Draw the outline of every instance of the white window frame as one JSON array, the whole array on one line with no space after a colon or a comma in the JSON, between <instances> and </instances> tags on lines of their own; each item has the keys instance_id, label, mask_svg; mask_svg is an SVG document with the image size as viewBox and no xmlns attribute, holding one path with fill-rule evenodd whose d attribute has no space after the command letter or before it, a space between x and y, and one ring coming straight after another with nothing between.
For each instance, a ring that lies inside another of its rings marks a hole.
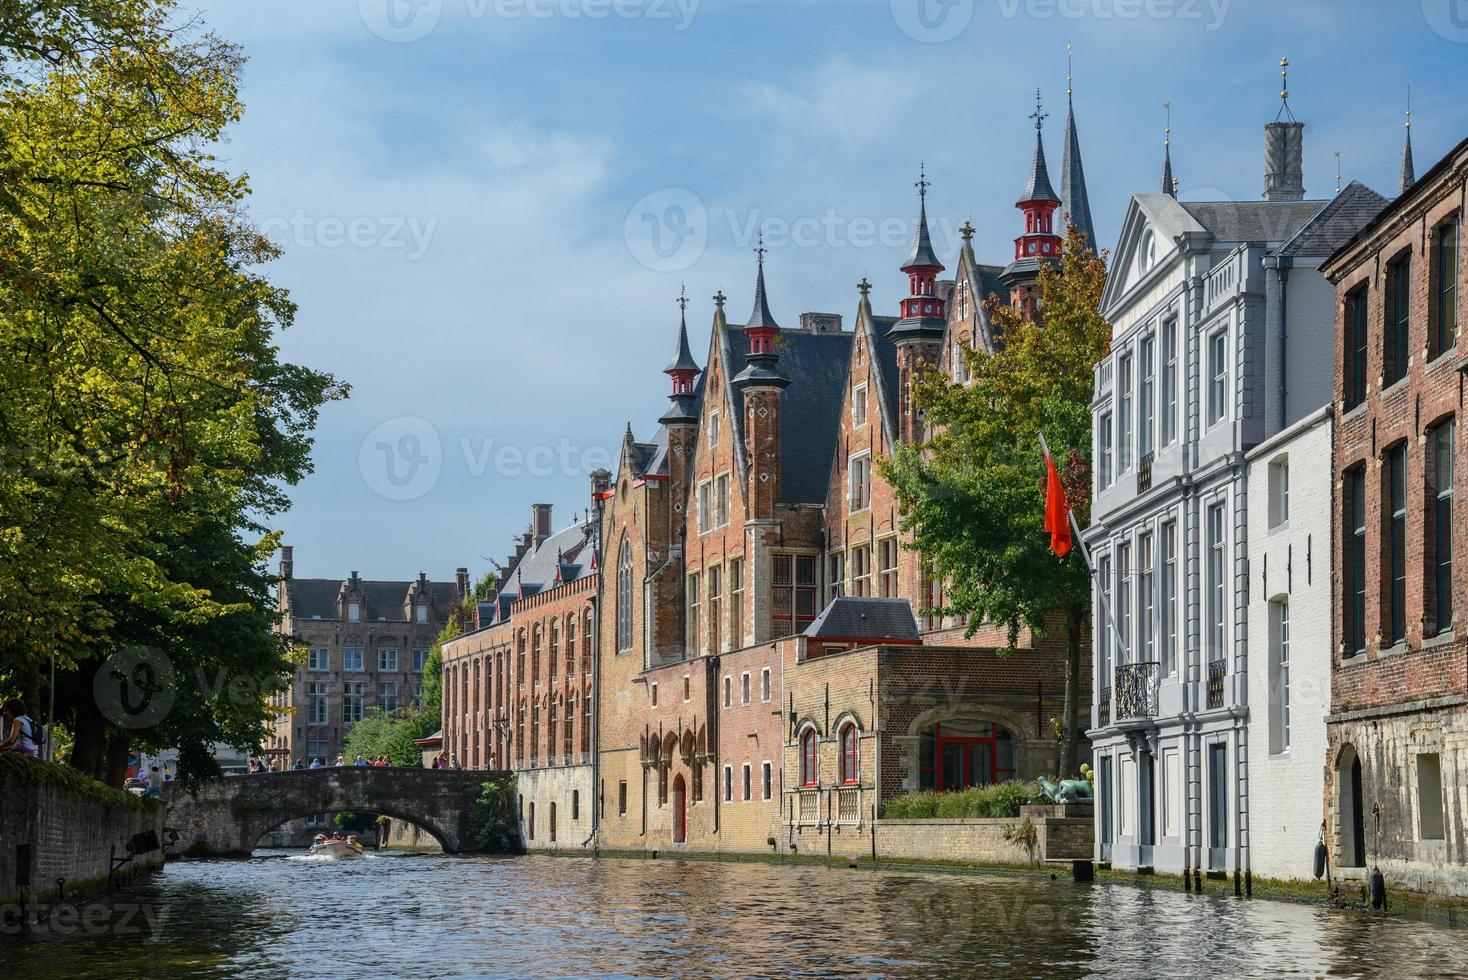
<instances>
[{"instance_id":1,"label":"white window frame","mask_svg":"<svg viewBox=\"0 0 1468 980\"><path fill-rule=\"evenodd\" d=\"M866 382L862 382L855 385L852 390L852 420L853 428L857 429L865 427L867 420L867 397L868 387Z\"/></svg>"},{"instance_id":2,"label":"white window frame","mask_svg":"<svg viewBox=\"0 0 1468 980\"><path fill-rule=\"evenodd\" d=\"M1207 423L1209 427L1227 422L1231 413L1228 329L1226 327L1207 334L1207 351L1206 355L1208 404L1207 415ZM1215 344L1220 342L1222 347L1218 365L1214 365L1214 354Z\"/></svg>"},{"instance_id":3,"label":"white window frame","mask_svg":"<svg viewBox=\"0 0 1468 980\"><path fill-rule=\"evenodd\" d=\"M386 672L398 672L400 663L399 652L397 648L379 648L378 653L378 670Z\"/></svg>"},{"instance_id":4,"label":"white window frame","mask_svg":"<svg viewBox=\"0 0 1468 980\"><path fill-rule=\"evenodd\" d=\"M330 651L328 647L312 647L308 654L308 672L325 672L330 670Z\"/></svg>"},{"instance_id":5,"label":"white window frame","mask_svg":"<svg viewBox=\"0 0 1468 980\"><path fill-rule=\"evenodd\" d=\"M365 672L365 649L358 647L343 648L343 672Z\"/></svg>"},{"instance_id":6,"label":"white window frame","mask_svg":"<svg viewBox=\"0 0 1468 980\"><path fill-rule=\"evenodd\" d=\"M867 450L849 457L848 470L848 500L852 514L870 509L871 501L871 452Z\"/></svg>"},{"instance_id":7,"label":"white window frame","mask_svg":"<svg viewBox=\"0 0 1468 980\"><path fill-rule=\"evenodd\" d=\"M771 670L768 666L761 669L761 703L768 703L772 698L771 676Z\"/></svg>"}]
</instances>

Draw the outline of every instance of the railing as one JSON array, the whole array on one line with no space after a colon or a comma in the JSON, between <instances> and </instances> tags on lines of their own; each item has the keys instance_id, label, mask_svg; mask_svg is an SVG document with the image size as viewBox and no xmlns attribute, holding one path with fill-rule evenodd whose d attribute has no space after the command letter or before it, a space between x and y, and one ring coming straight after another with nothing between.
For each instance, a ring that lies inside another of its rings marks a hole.
<instances>
[{"instance_id":1,"label":"railing","mask_svg":"<svg viewBox=\"0 0 1468 980\"><path fill-rule=\"evenodd\" d=\"M1155 718L1158 713L1157 686L1160 673L1160 665L1156 662L1141 662L1118 665L1115 673L1116 695L1116 713L1118 721Z\"/></svg>"},{"instance_id":2,"label":"railing","mask_svg":"<svg viewBox=\"0 0 1468 980\"><path fill-rule=\"evenodd\" d=\"M1109 726L1111 722L1111 699L1112 691L1110 687L1103 687L1100 691L1098 705L1098 725L1101 727Z\"/></svg>"},{"instance_id":3,"label":"railing","mask_svg":"<svg viewBox=\"0 0 1468 980\"><path fill-rule=\"evenodd\" d=\"M1225 261L1207 275L1205 282L1205 307L1207 312L1212 312L1217 306L1233 297L1239 284L1239 273L1241 261L1241 252L1230 255Z\"/></svg>"},{"instance_id":4,"label":"railing","mask_svg":"<svg viewBox=\"0 0 1468 980\"><path fill-rule=\"evenodd\" d=\"M836 820L840 823L856 823L860 821L861 813L861 792L859 787L847 787L836 790Z\"/></svg>"},{"instance_id":5,"label":"railing","mask_svg":"<svg viewBox=\"0 0 1468 980\"><path fill-rule=\"evenodd\" d=\"M1223 707L1223 697L1224 679L1226 671L1226 661L1221 660L1210 663L1208 669L1207 692L1207 709L1217 709Z\"/></svg>"},{"instance_id":6,"label":"railing","mask_svg":"<svg viewBox=\"0 0 1468 980\"><path fill-rule=\"evenodd\" d=\"M802 824L814 824L820 822L820 798L821 794L818 789L798 790L798 800L797 821Z\"/></svg>"},{"instance_id":7,"label":"railing","mask_svg":"<svg viewBox=\"0 0 1468 980\"><path fill-rule=\"evenodd\" d=\"M1152 486L1152 476L1154 453L1150 451L1141 456L1138 462L1137 485L1137 492L1141 493L1150 490Z\"/></svg>"}]
</instances>

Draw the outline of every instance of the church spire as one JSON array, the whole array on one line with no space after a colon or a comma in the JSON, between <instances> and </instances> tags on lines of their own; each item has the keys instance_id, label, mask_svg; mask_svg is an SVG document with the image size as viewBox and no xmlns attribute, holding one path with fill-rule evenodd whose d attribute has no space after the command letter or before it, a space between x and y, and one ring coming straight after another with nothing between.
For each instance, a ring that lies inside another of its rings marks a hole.
<instances>
[{"instance_id":1,"label":"church spire","mask_svg":"<svg viewBox=\"0 0 1468 980\"><path fill-rule=\"evenodd\" d=\"M1170 156L1170 102L1163 104L1167 120L1164 132L1164 160L1161 177L1161 193L1176 197L1175 183Z\"/></svg>"},{"instance_id":2,"label":"church spire","mask_svg":"<svg viewBox=\"0 0 1468 980\"><path fill-rule=\"evenodd\" d=\"M680 287L680 295L677 301L680 308L680 322L677 345L674 358L663 371L672 379L671 407L659 421L663 424L697 424L697 416L694 410L694 388L695 380L701 371L693 357L688 340L686 321L686 310L688 302L685 289Z\"/></svg>"},{"instance_id":3,"label":"church spire","mask_svg":"<svg viewBox=\"0 0 1468 980\"><path fill-rule=\"evenodd\" d=\"M767 298L763 264L766 253L761 232L755 252L757 256L757 270L756 293L752 314L744 329L749 345L746 367L732 380L735 385L746 387L765 387L784 388L790 381L780 374L776 366L778 355L775 350L774 340L780 328L770 310Z\"/></svg>"},{"instance_id":4,"label":"church spire","mask_svg":"<svg viewBox=\"0 0 1468 980\"><path fill-rule=\"evenodd\" d=\"M1072 95L1071 46L1068 42L1067 47L1067 116L1063 147L1063 156L1060 194L1062 219L1085 234L1087 247L1092 252L1096 252L1095 237L1074 115Z\"/></svg>"},{"instance_id":5,"label":"church spire","mask_svg":"<svg viewBox=\"0 0 1468 980\"><path fill-rule=\"evenodd\" d=\"M767 250L763 245L762 230L759 235L756 251L758 265L755 300L750 319L746 325L746 329L766 327L774 329L779 328L770 310L767 298L763 262Z\"/></svg>"},{"instance_id":6,"label":"church spire","mask_svg":"<svg viewBox=\"0 0 1468 980\"><path fill-rule=\"evenodd\" d=\"M1405 117L1405 140L1401 164L1399 193L1405 193L1415 181L1415 175L1412 152L1411 133L1410 85L1408 88L1407 105Z\"/></svg>"},{"instance_id":7,"label":"church spire","mask_svg":"<svg viewBox=\"0 0 1468 980\"><path fill-rule=\"evenodd\" d=\"M1048 113L1043 113L1040 89L1036 89L1036 108L1029 118L1033 119L1036 133L1036 143L1029 178L1024 191L1017 202L1017 206L1023 208L1027 202L1047 201L1059 204L1061 199L1056 195L1049 178L1044 152L1042 133L1044 119L1048 118Z\"/></svg>"},{"instance_id":8,"label":"church spire","mask_svg":"<svg viewBox=\"0 0 1468 980\"><path fill-rule=\"evenodd\" d=\"M920 213L912 250L903 270L918 266L936 266L939 271L943 268L932 249L925 209L926 188L931 185L925 179L925 168L920 163L920 179L915 186L919 189L920 199Z\"/></svg>"},{"instance_id":9,"label":"church spire","mask_svg":"<svg viewBox=\"0 0 1468 980\"><path fill-rule=\"evenodd\" d=\"M911 255L901 269L909 277L909 296L902 301L901 308L902 317L889 333L895 341L940 337L945 329L944 302L937 292L936 277L945 268L934 253L931 245L925 209L926 190L930 185L925 176L925 169L920 166L920 179L915 185L919 192L920 202L920 214Z\"/></svg>"}]
</instances>

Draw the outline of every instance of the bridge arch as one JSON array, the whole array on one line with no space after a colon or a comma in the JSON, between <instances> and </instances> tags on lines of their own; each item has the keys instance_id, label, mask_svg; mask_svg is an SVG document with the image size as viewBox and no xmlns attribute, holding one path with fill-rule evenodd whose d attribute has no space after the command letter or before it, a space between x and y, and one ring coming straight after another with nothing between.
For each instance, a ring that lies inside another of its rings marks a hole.
<instances>
[{"instance_id":1,"label":"bridge arch","mask_svg":"<svg viewBox=\"0 0 1468 980\"><path fill-rule=\"evenodd\" d=\"M295 813L276 823L263 827L252 845L252 849L260 848L267 837L287 824L299 820L304 820L319 813L334 816L339 813L348 812L380 816L417 827L433 838L446 853L451 853L458 848L451 848L446 841L452 842L453 838L433 821L422 816L377 806L371 808L342 806L333 810ZM251 832L250 825L242 825L242 841L247 841ZM324 831L334 829L334 825L319 828ZM262 817L266 823L274 817Z\"/></svg>"}]
</instances>

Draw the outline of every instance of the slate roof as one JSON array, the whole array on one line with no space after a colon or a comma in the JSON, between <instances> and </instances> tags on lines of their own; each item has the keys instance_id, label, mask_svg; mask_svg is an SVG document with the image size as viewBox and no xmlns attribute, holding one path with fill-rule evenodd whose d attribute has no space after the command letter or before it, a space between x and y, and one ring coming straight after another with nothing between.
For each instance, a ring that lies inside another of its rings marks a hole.
<instances>
[{"instance_id":1,"label":"slate roof","mask_svg":"<svg viewBox=\"0 0 1468 980\"><path fill-rule=\"evenodd\" d=\"M1293 236L1279 250L1280 254L1295 255L1326 256L1349 240L1387 204L1388 200L1360 182L1354 180L1323 207Z\"/></svg>"},{"instance_id":2,"label":"slate roof","mask_svg":"<svg viewBox=\"0 0 1468 980\"><path fill-rule=\"evenodd\" d=\"M341 618L337 599L346 580L318 578L291 578L282 583L288 594L292 616L299 620L320 618L333 620ZM415 583L410 581L358 580L358 584L364 595L364 607L360 612L362 622L408 622L404 608L409 590ZM450 582L429 582L429 591L433 598L434 618L442 619L448 616L457 600L457 584Z\"/></svg>"},{"instance_id":3,"label":"slate roof","mask_svg":"<svg viewBox=\"0 0 1468 980\"><path fill-rule=\"evenodd\" d=\"M1329 202L1321 200L1274 202L1260 200L1236 202L1179 202L1181 207L1220 242L1243 242L1284 243Z\"/></svg>"},{"instance_id":4,"label":"slate roof","mask_svg":"<svg viewBox=\"0 0 1468 980\"><path fill-rule=\"evenodd\" d=\"M860 640L914 643L919 641L918 627L910 601L904 598L838 597L832 601L806 629L803 635L811 638L849 641Z\"/></svg>"},{"instance_id":5,"label":"slate roof","mask_svg":"<svg viewBox=\"0 0 1468 980\"><path fill-rule=\"evenodd\" d=\"M1062 217L1069 215L1068 223L1073 225L1086 234L1088 247L1091 252L1096 252L1095 233L1085 181L1073 108L1068 99L1067 121L1062 152L1063 156L1061 182Z\"/></svg>"},{"instance_id":6,"label":"slate roof","mask_svg":"<svg viewBox=\"0 0 1468 980\"><path fill-rule=\"evenodd\" d=\"M925 208L925 195L920 202L920 215L912 249L907 260L901 268L905 270L909 268L925 266L930 267L942 268L942 264L937 258L932 248Z\"/></svg>"},{"instance_id":7,"label":"slate roof","mask_svg":"<svg viewBox=\"0 0 1468 980\"><path fill-rule=\"evenodd\" d=\"M686 322L686 314L680 317L680 325L676 352L674 358L663 371L668 374L674 374L678 372L697 372L701 370L692 355L689 343Z\"/></svg>"},{"instance_id":8,"label":"slate roof","mask_svg":"<svg viewBox=\"0 0 1468 980\"><path fill-rule=\"evenodd\" d=\"M569 527L550 536L524 556L505 582L501 584L498 600L499 618L503 618L512 602L517 599L535 595L569 581L575 581L591 573L594 560L594 547L592 525L588 522Z\"/></svg>"},{"instance_id":9,"label":"slate roof","mask_svg":"<svg viewBox=\"0 0 1468 980\"><path fill-rule=\"evenodd\" d=\"M1041 129L1036 129L1036 144L1031 169L1025 190L1019 199L1020 203L1035 200L1060 201L1051 184L1045 159Z\"/></svg>"},{"instance_id":10,"label":"slate roof","mask_svg":"<svg viewBox=\"0 0 1468 980\"><path fill-rule=\"evenodd\" d=\"M781 396L781 503L825 503L840 417L845 403L844 392L853 334L847 331L814 333L797 329L780 329L774 343L779 373L791 382ZM744 363L748 353L748 337L738 329L725 329L727 375L735 365ZM743 415L743 391L736 386L730 386L731 412L737 422Z\"/></svg>"},{"instance_id":11,"label":"slate roof","mask_svg":"<svg viewBox=\"0 0 1468 980\"><path fill-rule=\"evenodd\" d=\"M889 418L895 421L898 416L898 383L897 348L890 334L892 328L898 321L897 317L873 315L870 320L874 337L874 355L870 364L880 373L880 385Z\"/></svg>"}]
</instances>

